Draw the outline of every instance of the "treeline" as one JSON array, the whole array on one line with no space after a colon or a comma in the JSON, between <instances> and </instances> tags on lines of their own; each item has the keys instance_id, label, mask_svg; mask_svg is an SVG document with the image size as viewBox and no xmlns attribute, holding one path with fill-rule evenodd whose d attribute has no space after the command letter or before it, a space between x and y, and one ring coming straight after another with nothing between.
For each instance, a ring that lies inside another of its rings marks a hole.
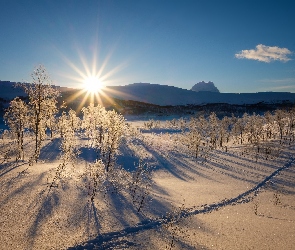
<instances>
[{"instance_id":1,"label":"treeline","mask_svg":"<svg viewBox=\"0 0 295 250\"><path fill-rule=\"evenodd\" d=\"M267 159L278 152L277 145L289 145L295 141L295 107L284 110L278 109L272 112L268 111L262 115L254 114L250 115L247 113L240 117L235 115L229 116L218 117L215 112L211 112L208 116L203 115L193 116L187 119L182 118L169 120L163 125L160 121L150 120L144 123L145 129L171 129L180 132L175 134L175 143L184 145L189 153L196 158L201 157L206 158L211 150L221 149L227 151L229 145L240 145L244 146L245 151L254 155L257 160L258 155L262 155Z\"/></svg>"}]
</instances>

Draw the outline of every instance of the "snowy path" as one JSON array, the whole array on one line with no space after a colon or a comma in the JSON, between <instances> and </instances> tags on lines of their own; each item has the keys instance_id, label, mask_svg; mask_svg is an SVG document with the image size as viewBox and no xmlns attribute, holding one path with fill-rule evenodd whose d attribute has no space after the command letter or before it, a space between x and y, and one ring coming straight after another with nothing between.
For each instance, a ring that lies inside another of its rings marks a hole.
<instances>
[{"instance_id":1,"label":"snowy path","mask_svg":"<svg viewBox=\"0 0 295 250\"><path fill-rule=\"evenodd\" d=\"M223 207L230 205L235 205L251 201L254 196L259 192L259 189L263 188L266 184L283 171L291 167L295 162L295 158L290 154L289 160L283 167L279 168L266 177L266 178L252 188L243 193L242 193L235 197L228 199L224 199L221 201L215 203L202 205L198 207L188 208L181 211L180 218L184 218L188 217L192 215L203 214L218 210ZM165 216L152 220L146 220L134 226L124 228L123 230L105 233L106 234L101 234L97 237L84 243L84 244L73 247L67 248L72 250L87 249L107 249L113 246L115 240L141 232L147 230L154 229L158 227L171 221L171 216Z\"/></svg>"}]
</instances>

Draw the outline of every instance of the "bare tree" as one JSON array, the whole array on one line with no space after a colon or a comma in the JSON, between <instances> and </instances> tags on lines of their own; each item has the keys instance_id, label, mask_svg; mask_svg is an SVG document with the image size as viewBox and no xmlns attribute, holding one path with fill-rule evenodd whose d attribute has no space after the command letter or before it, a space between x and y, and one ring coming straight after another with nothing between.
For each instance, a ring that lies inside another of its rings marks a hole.
<instances>
[{"instance_id":1,"label":"bare tree","mask_svg":"<svg viewBox=\"0 0 295 250\"><path fill-rule=\"evenodd\" d=\"M125 118L121 115L116 112L117 111L112 110L107 112L106 122L107 132L105 136L104 135L104 140L102 150L103 156L103 160L105 163L107 172L111 170L112 169L115 162L116 154L117 151L121 142L125 127Z\"/></svg>"},{"instance_id":2,"label":"bare tree","mask_svg":"<svg viewBox=\"0 0 295 250\"><path fill-rule=\"evenodd\" d=\"M28 121L27 115L28 113L28 108L26 103L22 101L19 97L17 97L11 101L10 105L6 111L4 118L10 129L12 133L16 135L18 148L17 149L17 156L16 160L20 159L24 160L24 150L23 146L24 136L24 130L27 125Z\"/></svg>"},{"instance_id":3,"label":"bare tree","mask_svg":"<svg viewBox=\"0 0 295 250\"><path fill-rule=\"evenodd\" d=\"M32 84L22 84L22 86L29 97L29 114L28 112L29 117L30 127L34 133L35 137L35 150L34 155L32 160L37 162L39 157L41 148L42 142L45 138L47 125L46 124L48 119L50 119L57 111L56 105L57 101L56 99L60 95L59 91L52 87L52 82L44 66L41 65L36 68L32 74Z\"/></svg>"},{"instance_id":4,"label":"bare tree","mask_svg":"<svg viewBox=\"0 0 295 250\"><path fill-rule=\"evenodd\" d=\"M278 110L276 110L274 115L276 124L279 130L280 136L281 141L283 139L283 135L284 129L287 123L286 116L285 112L282 110L276 109Z\"/></svg>"}]
</instances>

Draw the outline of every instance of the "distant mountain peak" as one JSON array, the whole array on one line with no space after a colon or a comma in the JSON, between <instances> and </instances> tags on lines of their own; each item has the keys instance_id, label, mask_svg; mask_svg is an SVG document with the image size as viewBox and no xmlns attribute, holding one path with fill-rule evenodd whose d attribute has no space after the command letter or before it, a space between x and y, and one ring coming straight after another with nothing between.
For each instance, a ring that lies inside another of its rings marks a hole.
<instances>
[{"instance_id":1,"label":"distant mountain peak","mask_svg":"<svg viewBox=\"0 0 295 250\"><path fill-rule=\"evenodd\" d=\"M206 82L202 81L194 85L191 89L192 91L199 92L205 91L210 92L215 92L220 93L220 92L216 86L215 86L213 82L209 81L210 82Z\"/></svg>"}]
</instances>

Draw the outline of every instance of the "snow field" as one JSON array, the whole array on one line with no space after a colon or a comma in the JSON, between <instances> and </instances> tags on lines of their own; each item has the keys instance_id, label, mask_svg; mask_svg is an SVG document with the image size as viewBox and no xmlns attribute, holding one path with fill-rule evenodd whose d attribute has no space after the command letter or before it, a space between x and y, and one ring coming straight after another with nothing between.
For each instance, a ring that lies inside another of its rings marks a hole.
<instances>
[{"instance_id":1,"label":"snow field","mask_svg":"<svg viewBox=\"0 0 295 250\"><path fill-rule=\"evenodd\" d=\"M89 148L89 141L82 138L78 140L81 152L77 162L68 165L57 187L48 188L49 184L54 176L56 168L60 163L60 139L46 140L41 150L39 163L32 165L27 164L34 145L30 141L25 141L25 161L14 162L14 158L3 161L0 167L0 185L1 189L0 200L1 217L0 226L1 231L0 246L5 249L171 249L292 249L294 240L295 224L294 145L281 145L278 139L273 145L280 149L280 154L266 159L266 155L260 154L256 157L256 151L246 144L227 143L227 149L218 148L196 158L191 155L187 147L180 142L180 129L160 128L145 129L143 121L130 121L130 126L139 128L144 132L127 139L120 145L116 163L129 171L134 170L140 159L153 168L152 184L150 194L151 200L139 214L133 204L129 193L123 190L118 193L97 193L92 202L87 192L87 179L83 174L87 165L95 160L95 150ZM232 202L226 202L259 185L258 189ZM276 170L286 166L276 174ZM5 147L3 142L1 150ZM263 182L269 177L269 181Z\"/></svg>"}]
</instances>

